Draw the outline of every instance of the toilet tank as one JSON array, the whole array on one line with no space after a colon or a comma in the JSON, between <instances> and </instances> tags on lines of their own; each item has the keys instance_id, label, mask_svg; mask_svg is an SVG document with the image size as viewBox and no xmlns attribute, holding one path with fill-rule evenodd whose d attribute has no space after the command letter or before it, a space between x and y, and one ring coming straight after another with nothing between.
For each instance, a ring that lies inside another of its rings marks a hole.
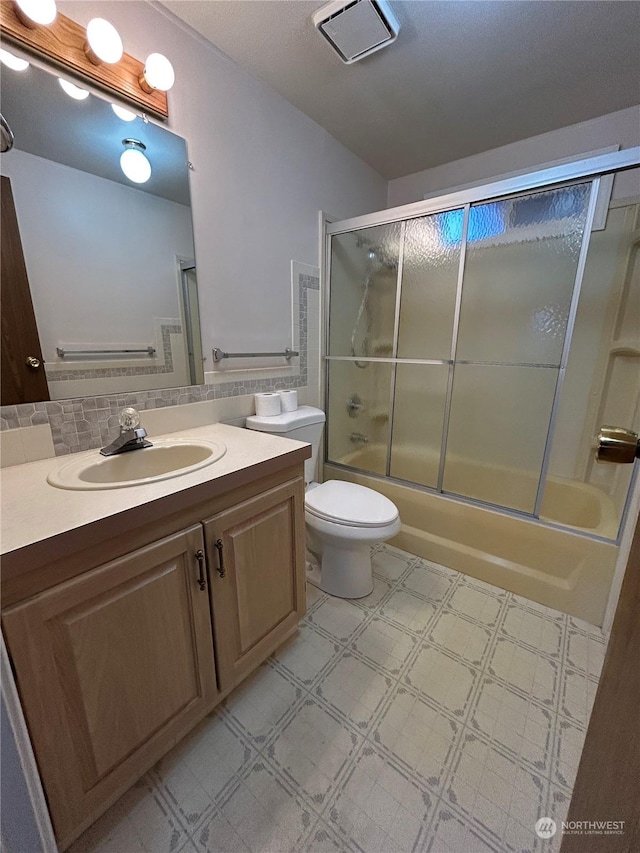
<instances>
[{"instance_id":1,"label":"toilet tank","mask_svg":"<svg viewBox=\"0 0 640 853\"><path fill-rule=\"evenodd\" d=\"M247 418L246 423L247 428L282 436L291 439L309 443L312 447L312 457L305 461L305 484L309 483L314 479L319 449L325 421L325 413L320 409L309 406L300 406L297 410L270 417L253 415Z\"/></svg>"}]
</instances>

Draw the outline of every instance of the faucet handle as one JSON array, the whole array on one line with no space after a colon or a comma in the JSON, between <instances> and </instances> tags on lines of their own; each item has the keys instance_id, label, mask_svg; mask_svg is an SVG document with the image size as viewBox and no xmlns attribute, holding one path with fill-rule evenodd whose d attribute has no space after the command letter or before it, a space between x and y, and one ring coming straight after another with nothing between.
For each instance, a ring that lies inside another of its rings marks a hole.
<instances>
[{"instance_id":1,"label":"faucet handle","mask_svg":"<svg viewBox=\"0 0 640 853\"><path fill-rule=\"evenodd\" d=\"M123 431L136 429L140 423L140 415L138 411L131 407L126 407L120 412L119 419L119 423Z\"/></svg>"}]
</instances>

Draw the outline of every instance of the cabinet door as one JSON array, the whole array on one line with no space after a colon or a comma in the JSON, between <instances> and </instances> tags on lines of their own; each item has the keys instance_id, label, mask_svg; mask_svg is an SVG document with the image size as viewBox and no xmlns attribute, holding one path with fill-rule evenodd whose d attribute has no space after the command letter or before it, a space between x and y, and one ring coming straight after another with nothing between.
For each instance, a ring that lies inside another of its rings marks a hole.
<instances>
[{"instance_id":1,"label":"cabinet door","mask_svg":"<svg viewBox=\"0 0 640 853\"><path fill-rule=\"evenodd\" d=\"M64 848L212 708L217 695L208 592L200 588L197 552L203 548L202 527L197 525L93 570L45 592L3 614L3 625L59 844Z\"/></svg>"},{"instance_id":2,"label":"cabinet door","mask_svg":"<svg viewBox=\"0 0 640 853\"><path fill-rule=\"evenodd\" d=\"M209 568L218 677L221 689L225 690L237 684L258 665L294 630L305 609L304 532L304 480L300 477L244 502L204 522Z\"/></svg>"}]
</instances>

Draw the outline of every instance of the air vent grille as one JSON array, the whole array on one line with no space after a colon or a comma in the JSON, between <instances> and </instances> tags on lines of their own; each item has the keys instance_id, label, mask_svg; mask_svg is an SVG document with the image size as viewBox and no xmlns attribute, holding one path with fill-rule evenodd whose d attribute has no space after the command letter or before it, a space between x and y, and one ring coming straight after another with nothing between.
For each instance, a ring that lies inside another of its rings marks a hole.
<instances>
[{"instance_id":1,"label":"air vent grille","mask_svg":"<svg viewBox=\"0 0 640 853\"><path fill-rule=\"evenodd\" d=\"M342 0L335 0L321 8L313 15L313 22L320 33L336 52L344 63L351 64L392 43L397 37L399 25L387 3L382 0L357 0L347 3Z\"/></svg>"}]
</instances>

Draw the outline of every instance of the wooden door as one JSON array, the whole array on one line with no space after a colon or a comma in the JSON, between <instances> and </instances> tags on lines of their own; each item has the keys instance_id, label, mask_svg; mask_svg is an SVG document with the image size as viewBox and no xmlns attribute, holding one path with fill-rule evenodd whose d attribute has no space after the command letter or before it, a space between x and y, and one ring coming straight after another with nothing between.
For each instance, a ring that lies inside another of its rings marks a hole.
<instances>
[{"instance_id":1,"label":"wooden door","mask_svg":"<svg viewBox=\"0 0 640 853\"><path fill-rule=\"evenodd\" d=\"M567 821L610 821L623 823L622 832L605 836L587 833L564 834L560 853L637 853L640 848L640 521L638 521L602 671L589 724L568 814Z\"/></svg>"},{"instance_id":2,"label":"wooden door","mask_svg":"<svg viewBox=\"0 0 640 853\"><path fill-rule=\"evenodd\" d=\"M304 483L301 477L244 502L204 522L209 569L218 677L221 690L226 690L236 685L294 631L305 610L304 529Z\"/></svg>"},{"instance_id":3,"label":"wooden door","mask_svg":"<svg viewBox=\"0 0 640 853\"><path fill-rule=\"evenodd\" d=\"M1 319L1 405L11 405L49 400L49 393L44 368L44 364L29 285L10 181L8 177L2 176L0 197L1 203L1 224L0 243L1 265L0 315ZM38 367L28 366L28 358L37 359Z\"/></svg>"},{"instance_id":4,"label":"wooden door","mask_svg":"<svg viewBox=\"0 0 640 853\"><path fill-rule=\"evenodd\" d=\"M196 554L204 547L201 525L196 525L53 588L3 613L3 626L58 841L63 849L214 706L217 696L208 592L198 584L200 569Z\"/></svg>"}]
</instances>

